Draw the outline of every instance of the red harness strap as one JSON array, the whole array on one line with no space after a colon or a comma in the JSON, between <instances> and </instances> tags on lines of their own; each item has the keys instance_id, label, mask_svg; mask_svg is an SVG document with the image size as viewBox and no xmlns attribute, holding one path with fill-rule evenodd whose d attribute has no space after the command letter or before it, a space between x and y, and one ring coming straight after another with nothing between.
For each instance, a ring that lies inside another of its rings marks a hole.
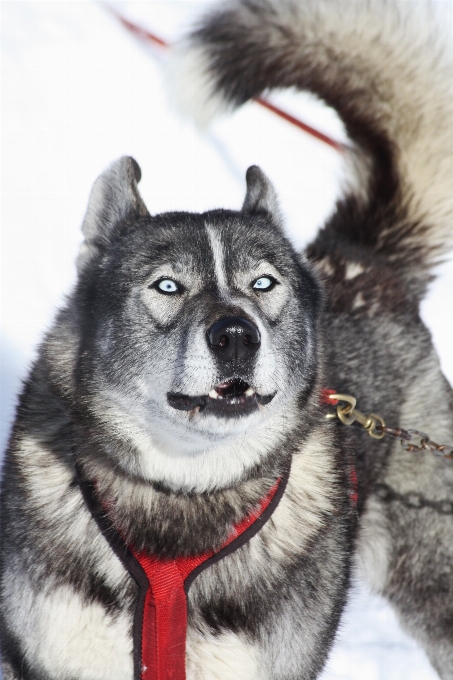
<instances>
[{"instance_id":1,"label":"red harness strap","mask_svg":"<svg viewBox=\"0 0 453 680\"><path fill-rule=\"evenodd\" d=\"M351 455L349 453L348 457L350 482L351 487L350 492L351 505L356 509L359 497L358 490L358 478L355 466ZM330 398L330 395L336 394L336 390L324 388L321 391L321 403L325 405L337 405L339 400Z\"/></svg>"},{"instance_id":2,"label":"red harness strap","mask_svg":"<svg viewBox=\"0 0 453 680\"><path fill-rule=\"evenodd\" d=\"M142 624L141 664L141 680L185 680L185 667L187 620L187 607L185 583L188 576L216 553L212 551L193 557L182 557L171 560L165 560L143 552L136 552L133 548L129 547L146 574L149 584L145 599ZM239 524L235 526L231 534L218 553L240 536L261 516L272 500L279 486L281 479L280 477L274 486L261 503L258 509L254 511Z\"/></svg>"},{"instance_id":3,"label":"red harness strap","mask_svg":"<svg viewBox=\"0 0 453 680\"><path fill-rule=\"evenodd\" d=\"M234 526L232 532L221 548L198 556L173 559L162 559L154 555L137 551L126 543L109 518L108 509L101 504L96 492L96 484L86 478L80 465L75 463L79 485L86 504L104 536L119 559L138 585L138 592L133 631L134 680L185 680L185 663L187 620L187 594L192 583L199 573L242 546L256 534L273 513L284 493L290 472L290 458L281 476L257 508L238 524Z\"/></svg>"},{"instance_id":4,"label":"red harness strap","mask_svg":"<svg viewBox=\"0 0 453 680\"><path fill-rule=\"evenodd\" d=\"M155 555L137 551L132 546L127 545L112 525L105 510L100 504L96 496L95 485L85 478L81 469L76 465L80 487L86 502L105 537L126 568L136 581L139 587L134 630L134 680L185 680L186 674L185 666L187 623L187 593L192 582L201 571L247 542L261 527L273 512L284 492L289 475L289 466L255 510L234 528L222 547L197 556L172 559L162 559ZM350 459L351 502L354 508L357 503L357 476L353 463ZM322 390L322 403L336 404L329 396L335 390Z\"/></svg>"}]
</instances>

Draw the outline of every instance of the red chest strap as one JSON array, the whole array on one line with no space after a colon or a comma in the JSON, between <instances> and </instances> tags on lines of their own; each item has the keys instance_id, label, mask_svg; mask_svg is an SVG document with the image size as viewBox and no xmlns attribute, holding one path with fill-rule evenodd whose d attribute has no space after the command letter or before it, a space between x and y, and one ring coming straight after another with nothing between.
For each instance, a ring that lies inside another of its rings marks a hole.
<instances>
[{"instance_id":1,"label":"red chest strap","mask_svg":"<svg viewBox=\"0 0 453 680\"><path fill-rule=\"evenodd\" d=\"M138 584L139 589L134 620L133 640L134 646L134 680L185 680L186 635L187 631L187 594L190 586L199 573L242 546L256 534L273 513L283 495L289 477L290 464L257 508L234 528L221 548L198 556L165 560L154 555L136 551L132 546L128 546L113 526L97 497L94 484L85 478L80 467L76 465L80 488L86 503L104 536L127 570Z\"/></svg>"},{"instance_id":2,"label":"red chest strap","mask_svg":"<svg viewBox=\"0 0 453 680\"><path fill-rule=\"evenodd\" d=\"M279 479L258 508L234 528L230 536L218 552L211 551L198 556L165 560L143 552L139 553L130 547L131 551L145 572L149 585L145 598L143 613L141 655L142 659L141 680L185 680L186 637L187 629L187 604L185 584L187 578L198 567L229 546L257 521L269 506L279 486L281 479Z\"/></svg>"}]
</instances>

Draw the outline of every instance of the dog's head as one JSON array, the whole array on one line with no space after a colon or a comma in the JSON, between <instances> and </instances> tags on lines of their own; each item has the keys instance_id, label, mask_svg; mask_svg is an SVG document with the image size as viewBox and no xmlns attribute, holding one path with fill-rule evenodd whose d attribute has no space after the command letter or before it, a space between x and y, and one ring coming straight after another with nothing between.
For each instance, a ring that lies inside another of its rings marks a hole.
<instances>
[{"instance_id":1,"label":"dog's head","mask_svg":"<svg viewBox=\"0 0 453 680\"><path fill-rule=\"evenodd\" d=\"M311 391L316 375L316 324L319 290L312 273L284 236L274 189L260 169L252 166L247 173L247 193L241 211L215 210L203 214L173 213L150 216L137 190L141 170L132 158L122 158L98 178L93 188L83 228L85 239L78 259L79 283L73 299L82 330L77 372L77 393L116 443L121 440L123 446L110 445L111 455L130 473L176 488L203 490L227 486L251 471L270 454L298 423L301 399Z\"/></svg>"}]
</instances>

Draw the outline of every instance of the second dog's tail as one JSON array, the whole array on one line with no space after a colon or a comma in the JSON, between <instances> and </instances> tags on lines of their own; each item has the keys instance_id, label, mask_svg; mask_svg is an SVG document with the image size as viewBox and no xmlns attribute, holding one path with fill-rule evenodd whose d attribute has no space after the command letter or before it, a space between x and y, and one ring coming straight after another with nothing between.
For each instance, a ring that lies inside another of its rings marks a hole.
<instances>
[{"instance_id":1,"label":"second dog's tail","mask_svg":"<svg viewBox=\"0 0 453 680\"><path fill-rule=\"evenodd\" d=\"M435 39L434 22L414 11L412 2L410 15L388 2L347 0L232 0L211 10L189 37L176 61L178 65L177 82L173 84L191 115L203 122L221 110L236 107L272 88L293 88L311 91L338 111L352 142L355 177L324 232L324 241L335 239L368 249L395 266L416 298L422 295L430 278L430 269L451 246L453 205L453 97L451 64ZM318 255L322 257L322 238L318 240Z\"/></svg>"}]
</instances>

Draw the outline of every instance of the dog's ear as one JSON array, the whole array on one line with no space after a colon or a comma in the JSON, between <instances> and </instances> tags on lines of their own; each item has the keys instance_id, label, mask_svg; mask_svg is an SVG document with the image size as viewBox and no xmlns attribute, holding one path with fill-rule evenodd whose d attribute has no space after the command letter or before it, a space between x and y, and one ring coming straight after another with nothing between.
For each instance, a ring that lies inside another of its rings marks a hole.
<instances>
[{"instance_id":1,"label":"dog's ear","mask_svg":"<svg viewBox=\"0 0 453 680\"><path fill-rule=\"evenodd\" d=\"M279 226L283 226L283 218L279 206L277 194L271 182L258 166L250 166L246 173L247 190L244 202L242 207L242 211L249 214L260 214L265 213Z\"/></svg>"},{"instance_id":2,"label":"dog's ear","mask_svg":"<svg viewBox=\"0 0 453 680\"><path fill-rule=\"evenodd\" d=\"M120 222L126 218L143 217L149 214L136 186L141 178L141 171L139 165L133 158L125 156L115 162L97 178L92 188L82 228L84 239L77 258L77 268L79 273L92 258L108 246L112 229Z\"/></svg>"}]
</instances>

